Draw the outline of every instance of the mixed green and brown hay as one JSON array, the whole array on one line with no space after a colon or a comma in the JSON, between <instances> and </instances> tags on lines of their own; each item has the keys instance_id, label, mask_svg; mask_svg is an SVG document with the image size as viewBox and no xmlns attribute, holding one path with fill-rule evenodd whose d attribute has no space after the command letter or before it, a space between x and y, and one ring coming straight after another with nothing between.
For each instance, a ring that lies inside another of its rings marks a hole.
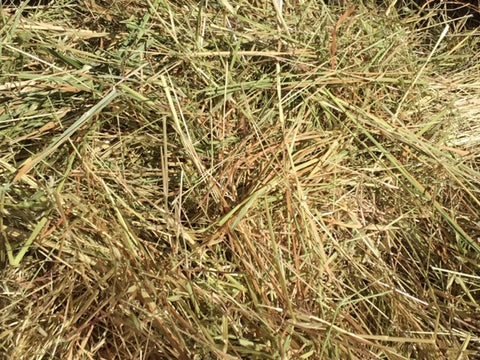
<instances>
[{"instance_id":1,"label":"mixed green and brown hay","mask_svg":"<svg viewBox=\"0 0 480 360\"><path fill-rule=\"evenodd\" d=\"M312 0L281 2L275 1L63 0L44 4L1 7L0 54L0 226L1 236L0 355L6 359L476 359L480 358L480 32L464 26L466 18L448 21L393 6L357 2L354 8Z\"/></svg>"}]
</instances>

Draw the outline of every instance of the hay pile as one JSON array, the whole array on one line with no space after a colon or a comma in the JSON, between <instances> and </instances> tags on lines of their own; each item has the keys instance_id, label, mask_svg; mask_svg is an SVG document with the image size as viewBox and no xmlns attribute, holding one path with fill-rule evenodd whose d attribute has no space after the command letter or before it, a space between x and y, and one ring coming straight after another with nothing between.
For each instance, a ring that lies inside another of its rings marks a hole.
<instances>
[{"instance_id":1,"label":"hay pile","mask_svg":"<svg viewBox=\"0 0 480 360\"><path fill-rule=\"evenodd\" d=\"M0 354L7 359L476 359L480 351L480 140L480 32L465 26L468 18L444 19L389 3L355 2L356 7L313 1L269 1L63 0L41 4L25 3L0 7L0 233L2 270L0 304Z\"/></svg>"}]
</instances>

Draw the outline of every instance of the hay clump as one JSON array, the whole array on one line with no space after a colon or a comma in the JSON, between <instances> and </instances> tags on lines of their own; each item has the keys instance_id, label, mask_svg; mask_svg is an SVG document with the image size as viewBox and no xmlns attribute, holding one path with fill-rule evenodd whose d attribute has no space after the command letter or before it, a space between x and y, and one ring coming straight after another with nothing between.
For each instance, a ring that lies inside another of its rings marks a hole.
<instances>
[{"instance_id":1,"label":"hay clump","mask_svg":"<svg viewBox=\"0 0 480 360\"><path fill-rule=\"evenodd\" d=\"M194 2L117 0L110 4L100 1L66 1L2 7L0 98L1 249L0 352L6 359L93 358L183 359L372 358L404 359L473 358L480 351L479 268L480 189L478 136L479 88L478 31L452 25L445 31L446 20L428 18L428 27L416 13L405 17L393 7L358 2L355 8L312 1L286 3L251 1Z\"/></svg>"}]
</instances>

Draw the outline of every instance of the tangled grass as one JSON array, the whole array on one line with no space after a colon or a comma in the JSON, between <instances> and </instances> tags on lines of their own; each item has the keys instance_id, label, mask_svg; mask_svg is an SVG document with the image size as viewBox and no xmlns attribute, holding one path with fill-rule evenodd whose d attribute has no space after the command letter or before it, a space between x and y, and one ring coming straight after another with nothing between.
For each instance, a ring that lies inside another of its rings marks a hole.
<instances>
[{"instance_id":1,"label":"tangled grass","mask_svg":"<svg viewBox=\"0 0 480 360\"><path fill-rule=\"evenodd\" d=\"M267 1L63 0L1 6L0 55L0 225L2 274L0 304L0 352L5 359L477 359L480 351L480 137L480 32L466 27L467 18L447 19L394 6L395 2L382 4L355 1L355 7L316 1Z\"/></svg>"}]
</instances>

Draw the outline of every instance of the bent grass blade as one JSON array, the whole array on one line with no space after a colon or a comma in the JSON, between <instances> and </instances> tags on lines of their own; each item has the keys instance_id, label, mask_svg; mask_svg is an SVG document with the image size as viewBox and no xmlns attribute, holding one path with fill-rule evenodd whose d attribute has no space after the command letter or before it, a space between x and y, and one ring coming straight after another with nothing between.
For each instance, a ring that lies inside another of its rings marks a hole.
<instances>
[{"instance_id":1,"label":"bent grass blade","mask_svg":"<svg viewBox=\"0 0 480 360\"><path fill-rule=\"evenodd\" d=\"M12 247L10 243L7 238L5 245L7 252L8 259L11 266L18 266L34 241L47 223L47 218L43 217L37 225L25 243L21 248L16 256L14 256Z\"/></svg>"}]
</instances>

